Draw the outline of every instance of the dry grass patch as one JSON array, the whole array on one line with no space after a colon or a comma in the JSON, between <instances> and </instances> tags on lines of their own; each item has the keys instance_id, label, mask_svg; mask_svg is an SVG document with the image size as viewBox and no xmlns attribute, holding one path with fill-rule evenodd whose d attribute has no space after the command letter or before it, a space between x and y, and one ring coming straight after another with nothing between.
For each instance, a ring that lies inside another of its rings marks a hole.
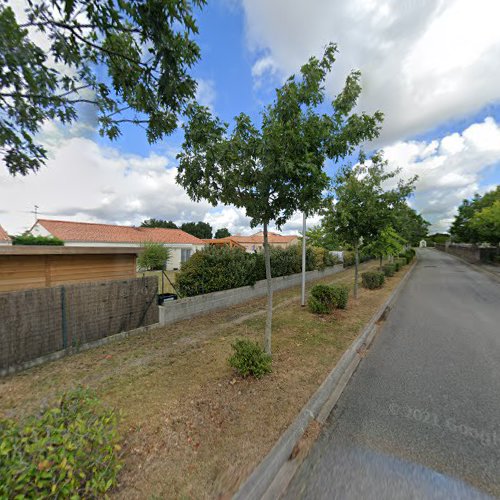
<instances>
[{"instance_id":1,"label":"dry grass patch","mask_svg":"<svg viewBox=\"0 0 500 500\"><path fill-rule=\"evenodd\" d=\"M42 404L52 401L57 393L80 384L92 387L103 401L121 411L120 430L124 438L125 464L116 495L122 498L210 498L232 494L257 463L264 457L377 309L385 300L406 272L406 268L388 281L383 289L373 291L361 289L356 304L351 298L346 309L324 317L314 315L300 305L299 288L276 293L273 333L273 372L261 380L237 378L228 364L232 343L237 337L261 341L263 335L265 299L260 299L210 315L172 325L91 350L0 380L0 415L16 417L32 412ZM353 270L349 270L320 281L327 283L352 283ZM362 270L375 269L375 262L362 265Z\"/></svg>"}]
</instances>

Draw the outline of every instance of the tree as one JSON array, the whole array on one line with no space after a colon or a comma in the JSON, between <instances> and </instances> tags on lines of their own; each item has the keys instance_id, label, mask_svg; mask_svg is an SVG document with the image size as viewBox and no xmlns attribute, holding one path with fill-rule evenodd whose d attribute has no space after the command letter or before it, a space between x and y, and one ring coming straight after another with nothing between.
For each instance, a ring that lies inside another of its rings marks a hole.
<instances>
[{"instance_id":1,"label":"tree","mask_svg":"<svg viewBox=\"0 0 500 500\"><path fill-rule=\"evenodd\" d=\"M181 224L181 229L186 232L198 238L203 239L212 239L212 228L210 224L200 221L196 223L194 222L189 222Z\"/></svg>"},{"instance_id":2,"label":"tree","mask_svg":"<svg viewBox=\"0 0 500 500\"><path fill-rule=\"evenodd\" d=\"M418 246L420 241L427 236L430 223L426 220L406 203L404 203L399 206L394 215L392 225L393 229L412 246Z\"/></svg>"},{"instance_id":3,"label":"tree","mask_svg":"<svg viewBox=\"0 0 500 500\"><path fill-rule=\"evenodd\" d=\"M491 207L496 201L500 200L500 186L497 186L495 190L490 191L481 196L477 192L471 200L464 199L458 209L458 213L453 222L450 228L450 233L455 241L461 242L472 243L479 242L482 238L477 229L479 226L477 224L472 224L475 214L488 207Z\"/></svg>"},{"instance_id":4,"label":"tree","mask_svg":"<svg viewBox=\"0 0 500 500\"><path fill-rule=\"evenodd\" d=\"M478 212L475 213L470 222L470 225L477 235L480 241L487 242L495 246L499 244L500 240L500 200L496 200L492 205L484 208Z\"/></svg>"},{"instance_id":5,"label":"tree","mask_svg":"<svg viewBox=\"0 0 500 500\"><path fill-rule=\"evenodd\" d=\"M231 234L227 228L219 228L216 232L214 237L215 239L219 239L229 237L231 236Z\"/></svg>"},{"instance_id":6,"label":"tree","mask_svg":"<svg viewBox=\"0 0 500 500\"><path fill-rule=\"evenodd\" d=\"M163 270L171 256L171 250L160 243L147 242L143 244L143 251L139 255L137 261L138 267L143 270L148 271Z\"/></svg>"},{"instance_id":7,"label":"tree","mask_svg":"<svg viewBox=\"0 0 500 500\"><path fill-rule=\"evenodd\" d=\"M359 72L353 72L347 79L345 87L333 102L333 113L318 115L317 108L325 102L324 82L334 63L336 46L329 44L321 60L313 57L302 67L299 76L292 75L276 92L275 100L263 109L261 123L256 126L244 112L237 116L232 131L228 130L229 125L212 116L208 109L195 105L190 107L187 121L184 126L185 138L179 164L177 179L193 200L207 199L212 204L232 204L245 209L252 227L263 225L263 232L267 290L267 311L264 346L266 353L271 354L272 301L273 297L268 228L272 222L279 228L298 210L311 213L322 205L324 192L330 181L322 168L327 157L338 159L349 153L358 142L377 136L382 116L380 112L372 116L351 114L360 92Z\"/></svg>"},{"instance_id":8,"label":"tree","mask_svg":"<svg viewBox=\"0 0 500 500\"><path fill-rule=\"evenodd\" d=\"M337 234L340 239L353 247L355 254L355 264L354 297L357 299L359 258L359 249L362 244L367 245L379 239L382 232L391 224L398 209L414 189L415 177L406 182L400 180L395 188L385 190L383 185L398 174L399 170L386 171L387 163L380 154L375 154L367 164L362 153L359 164L352 168L345 166L338 173L334 179L333 197L324 219L325 226L331 232Z\"/></svg>"},{"instance_id":9,"label":"tree","mask_svg":"<svg viewBox=\"0 0 500 500\"><path fill-rule=\"evenodd\" d=\"M328 232L322 224L313 227L306 231L306 239L309 245L324 248L331 251L340 249L340 241L335 233Z\"/></svg>"},{"instance_id":10,"label":"tree","mask_svg":"<svg viewBox=\"0 0 500 500\"><path fill-rule=\"evenodd\" d=\"M34 138L45 121L54 120L67 124L75 121L88 106L96 113L100 134L111 139L119 137L122 124L131 123L145 128L149 142L155 142L176 129L178 115L195 95L196 82L187 72L200 57L199 48L191 37L198 33L192 10L204 6L205 0L75 0L25 0L25 22L19 22L12 8L3 2L0 6L0 150L10 173L24 175L37 170L46 162L47 150ZM38 42L41 33L45 40L44 45Z\"/></svg>"},{"instance_id":11,"label":"tree","mask_svg":"<svg viewBox=\"0 0 500 500\"><path fill-rule=\"evenodd\" d=\"M377 238L369 243L366 248L367 252L379 258L380 260L380 268L382 268L382 263L383 257L397 255L403 250L406 240L399 235L391 226L386 226L379 234Z\"/></svg>"},{"instance_id":12,"label":"tree","mask_svg":"<svg viewBox=\"0 0 500 500\"><path fill-rule=\"evenodd\" d=\"M151 218L151 219L144 220L141 224L141 227L154 228L178 229L177 225L173 222L160 219Z\"/></svg>"}]
</instances>

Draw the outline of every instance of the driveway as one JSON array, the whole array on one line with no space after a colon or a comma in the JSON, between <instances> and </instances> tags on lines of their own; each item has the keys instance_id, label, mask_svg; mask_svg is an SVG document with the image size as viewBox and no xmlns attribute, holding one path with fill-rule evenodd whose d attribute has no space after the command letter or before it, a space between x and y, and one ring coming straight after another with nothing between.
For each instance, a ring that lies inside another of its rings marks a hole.
<instances>
[{"instance_id":1,"label":"driveway","mask_svg":"<svg viewBox=\"0 0 500 500\"><path fill-rule=\"evenodd\" d=\"M416 268L366 357L361 364L329 418L319 439L293 479L286 493L285 498L391 499L420 498L460 499L500 497L500 285L489 276L477 271L455 258L433 249L419 249Z\"/></svg>"}]
</instances>

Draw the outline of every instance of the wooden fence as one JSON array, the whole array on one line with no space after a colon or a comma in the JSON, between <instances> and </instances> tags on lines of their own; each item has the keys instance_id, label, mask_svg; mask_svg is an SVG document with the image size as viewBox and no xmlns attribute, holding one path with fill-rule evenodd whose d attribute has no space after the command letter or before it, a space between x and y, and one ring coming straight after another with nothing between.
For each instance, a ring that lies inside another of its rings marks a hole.
<instances>
[{"instance_id":1,"label":"wooden fence","mask_svg":"<svg viewBox=\"0 0 500 500\"><path fill-rule=\"evenodd\" d=\"M34 360L58 351L75 350L84 345L118 333L153 324L158 322L157 289L157 279L152 277L60 286L5 293L0 293L0 373L7 373Z\"/></svg>"}]
</instances>

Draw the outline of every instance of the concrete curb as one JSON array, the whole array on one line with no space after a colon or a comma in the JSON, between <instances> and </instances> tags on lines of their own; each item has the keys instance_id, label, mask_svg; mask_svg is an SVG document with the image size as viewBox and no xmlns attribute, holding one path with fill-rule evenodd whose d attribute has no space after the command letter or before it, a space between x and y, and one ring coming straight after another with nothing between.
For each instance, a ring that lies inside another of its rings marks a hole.
<instances>
[{"instance_id":1,"label":"concrete curb","mask_svg":"<svg viewBox=\"0 0 500 500\"><path fill-rule=\"evenodd\" d=\"M291 479L299 463L295 467L290 465L289 461L292 451L303 435L310 422L314 420L324 423L356 369L366 350L370 345L377 331L377 322L381 319L385 319L416 266L416 258L407 273L385 303L380 307L360 334L329 374L317 390L302 409L294 421L283 434L268 454L247 479L233 497L234 500L272 498L278 498Z\"/></svg>"}]
</instances>

